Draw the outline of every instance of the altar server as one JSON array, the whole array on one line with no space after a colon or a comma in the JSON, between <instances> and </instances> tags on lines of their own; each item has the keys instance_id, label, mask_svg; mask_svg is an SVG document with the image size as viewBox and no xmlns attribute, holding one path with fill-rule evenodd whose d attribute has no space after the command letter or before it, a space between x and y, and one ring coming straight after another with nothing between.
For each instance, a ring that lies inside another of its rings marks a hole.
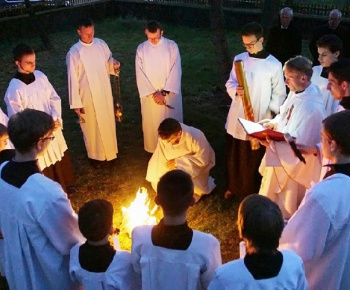
<instances>
[{"instance_id":1,"label":"altar server","mask_svg":"<svg viewBox=\"0 0 350 290\"><path fill-rule=\"evenodd\" d=\"M350 111L347 110L331 115L324 120L321 135L322 152L333 164L327 178L312 187L306 194L300 206L284 228L280 242L280 249L292 249L303 259L310 290L327 289L349 289L350 281L350 207Z\"/></svg>"},{"instance_id":2,"label":"altar server","mask_svg":"<svg viewBox=\"0 0 350 290\"><path fill-rule=\"evenodd\" d=\"M55 123L51 116L44 112L31 109L26 109L10 117L8 125L8 131L10 139L15 147L16 153L15 158L2 164L0 168L0 231L3 237L5 263L4 268L7 281L11 289L32 290L52 290L73 289L74 285L70 280L68 271L69 253L72 246L84 240L79 231L77 218L64 191L59 184L41 174L37 161L38 157L45 153L55 136L53 135Z\"/></svg>"},{"instance_id":3,"label":"altar server","mask_svg":"<svg viewBox=\"0 0 350 290\"><path fill-rule=\"evenodd\" d=\"M60 183L66 192L69 187L74 185L76 180L75 176L68 152L68 148L62 132L63 126L61 107L61 100L60 98L44 73L35 69L36 67L36 55L33 48L25 44L19 44L13 50L13 55L17 69L16 76L11 80L5 95L5 101L9 118L14 114L28 108L39 110L51 115L55 122L55 130L53 133L54 139L50 143L45 153L39 156L38 162L39 168L43 171L44 175Z\"/></svg>"},{"instance_id":4,"label":"altar server","mask_svg":"<svg viewBox=\"0 0 350 290\"><path fill-rule=\"evenodd\" d=\"M160 24L156 21L150 21L147 25L145 31L148 40L139 45L136 52L135 65L137 85L140 97L142 120L142 126L144 141L144 149L148 152L153 153L157 145L158 135L157 129L160 123L166 118L173 118L183 123L182 97L181 90L181 75L182 75L180 54L177 44L172 40L163 37L163 30Z\"/></svg>"},{"instance_id":5,"label":"altar server","mask_svg":"<svg viewBox=\"0 0 350 290\"><path fill-rule=\"evenodd\" d=\"M83 135L88 157L92 160L92 164L99 164L99 161L109 161L117 158L117 148L116 127L114 113L114 108L110 78L110 74L116 74L116 70L120 67L120 63L112 58L112 54L107 44L102 40L98 38L94 38L94 24L91 19L80 19L77 31L81 39L72 46L67 55L66 60L68 75L69 100L70 108L74 110L78 116Z\"/></svg>"},{"instance_id":6,"label":"altar server","mask_svg":"<svg viewBox=\"0 0 350 290\"><path fill-rule=\"evenodd\" d=\"M209 194L215 188L214 179L209 176L209 171L215 164L215 154L209 143L203 133L197 129L178 122L177 120L171 118L167 118L159 125L158 132L159 135L157 147L149 162L147 170L146 180L152 183L152 187L156 192L158 180L167 172L174 169L180 169L188 173L191 177L194 184L194 195L197 202L203 194Z\"/></svg>"},{"instance_id":7,"label":"altar server","mask_svg":"<svg viewBox=\"0 0 350 290\"><path fill-rule=\"evenodd\" d=\"M162 207L164 217L156 226L140 226L135 228L132 233L132 262L135 270L139 275L142 282L142 290L196 290L207 289L216 269L221 263L220 245L217 239L210 234L191 229L187 224L186 216L188 208L194 204L193 189L193 183L191 177L186 173L180 170L173 170L165 174L159 181L157 190L156 203Z\"/></svg>"}]
</instances>

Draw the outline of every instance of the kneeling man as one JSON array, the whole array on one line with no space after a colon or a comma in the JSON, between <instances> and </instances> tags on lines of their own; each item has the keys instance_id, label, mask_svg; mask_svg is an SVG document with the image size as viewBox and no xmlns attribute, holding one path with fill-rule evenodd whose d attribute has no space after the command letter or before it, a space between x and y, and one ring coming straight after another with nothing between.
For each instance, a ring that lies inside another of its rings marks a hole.
<instances>
[{"instance_id":1,"label":"kneeling man","mask_svg":"<svg viewBox=\"0 0 350 290\"><path fill-rule=\"evenodd\" d=\"M209 143L203 133L198 129L183 124L172 118L167 118L161 122L158 128L158 144L149 162L147 171L146 180L152 183L152 187L156 191L157 185L160 178L167 172L174 169L180 169L188 173L193 178L195 198L197 202L203 194L209 194L215 188L214 179L209 176L209 171L215 164L215 154Z\"/></svg>"}]
</instances>

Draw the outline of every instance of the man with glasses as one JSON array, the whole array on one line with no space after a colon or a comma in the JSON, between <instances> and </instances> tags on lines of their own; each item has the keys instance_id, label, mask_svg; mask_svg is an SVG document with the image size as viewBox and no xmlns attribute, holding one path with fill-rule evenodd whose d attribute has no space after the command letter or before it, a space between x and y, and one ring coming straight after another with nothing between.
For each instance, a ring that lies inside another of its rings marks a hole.
<instances>
[{"instance_id":1,"label":"man with glasses","mask_svg":"<svg viewBox=\"0 0 350 290\"><path fill-rule=\"evenodd\" d=\"M245 75L249 91L255 122L272 117L277 114L286 94L281 63L273 56L264 49L263 44L264 40L263 35L263 29L261 25L253 22L245 25L241 31L242 43L247 51L236 56L233 61L242 60L244 65ZM227 136L227 149L226 156L227 178L227 190L225 194L225 199L236 195L242 197L258 192L260 186L261 178L258 168L265 151L262 145L258 150L252 150L246 134L238 121L238 117L245 118L242 101L244 95L244 91L243 87L239 86L234 65L229 78L226 84L227 91L232 99L232 101L226 124Z\"/></svg>"},{"instance_id":2,"label":"man with glasses","mask_svg":"<svg viewBox=\"0 0 350 290\"><path fill-rule=\"evenodd\" d=\"M161 25L156 21L151 21L147 23L145 33L148 39L139 45L136 53L135 64L137 85L140 97L141 107L143 136L144 138L144 149L148 152L153 153L157 145L158 135L157 129L160 123L166 118L174 118L181 123L183 119L181 85L181 75L182 75L180 54L177 44L173 41L163 37L163 31Z\"/></svg>"}]
</instances>

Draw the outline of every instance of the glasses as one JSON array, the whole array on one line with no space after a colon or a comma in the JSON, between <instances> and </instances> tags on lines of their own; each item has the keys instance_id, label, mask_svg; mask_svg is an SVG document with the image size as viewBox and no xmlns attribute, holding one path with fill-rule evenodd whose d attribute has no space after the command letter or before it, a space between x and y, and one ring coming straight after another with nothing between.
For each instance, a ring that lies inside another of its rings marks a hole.
<instances>
[{"instance_id":1,"label":"glasses","mask_svg":"<svg viewBox=\"0 0 350 290\"><path fill-rule=\"evenodd\" d=\"M253 48L255 45L259 40L257 40L253 43L246 44L242 42L242 46L246 48Z\"/></svg>"},{"instance_id":2,"label":"glasses","mask_svg":"<svg viewBox=\"0 0 350 290\"><path fill-rule=\"evenodd\" d=\"M55 139L55 136L49 136L47 137L42 138L39 140L51 140L51 141Z\"/></svg>"}]
</instances>

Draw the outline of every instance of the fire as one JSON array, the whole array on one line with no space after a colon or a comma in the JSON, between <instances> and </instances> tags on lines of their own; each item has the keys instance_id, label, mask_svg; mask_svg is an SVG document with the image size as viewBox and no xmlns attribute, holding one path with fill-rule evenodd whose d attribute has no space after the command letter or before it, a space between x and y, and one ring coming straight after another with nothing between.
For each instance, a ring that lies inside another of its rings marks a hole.
<instances>
[{"instance_id":1,"label":"fire","mask_svg":"<svg viewBox=\"0 0 350 290\"><path fill-rule=\"evenodd\" d=\"M157 209L157 204L151 210L149 209L150 201L146 188L141 187L136 194L136 197L129 207L122 207L123 217L121 228L121 232L126 232L130 237L132 231L136 226L145 225L153 225L157 223L157 218L153 215Z\"/></svg>"}]
</instances>

